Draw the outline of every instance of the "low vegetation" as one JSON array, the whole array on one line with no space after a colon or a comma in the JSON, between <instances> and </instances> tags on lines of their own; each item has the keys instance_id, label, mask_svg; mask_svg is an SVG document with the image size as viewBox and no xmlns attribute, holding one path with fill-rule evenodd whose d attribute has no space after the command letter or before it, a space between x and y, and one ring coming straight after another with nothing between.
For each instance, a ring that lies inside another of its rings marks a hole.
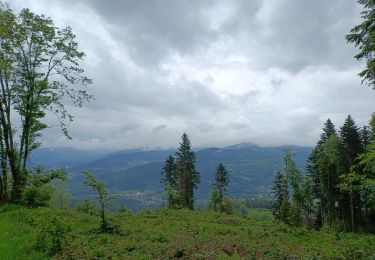
<instances>
[{"instance_id":1,"label":"low vegetation","mask_svg":"<svg viewBox=\"0 0 375 260\"><path fill-rule=\"evenodd\" d=\"M100 216L80 212L73 210L56 210L48 208L29 209L21 206L8 205L0 207L0 259L26 259L47 259L53 256L56 259L164 259L168 258L195 259L226 259L231 256L235 259L282 259L290 257L309 259L373 259L375 250L375 236L366 234L346 234L312 230L305 228L295 228L270 220L254 220L257 210L251 210L248 219L235 215L229 215L216 212L165 209L154 212L144 212L133 214L128 212L112 214L108 217L117 225L112 233L98 233ZM270 211L264 211L260 214L271 216Z\"/></svg>"}]
</instances>

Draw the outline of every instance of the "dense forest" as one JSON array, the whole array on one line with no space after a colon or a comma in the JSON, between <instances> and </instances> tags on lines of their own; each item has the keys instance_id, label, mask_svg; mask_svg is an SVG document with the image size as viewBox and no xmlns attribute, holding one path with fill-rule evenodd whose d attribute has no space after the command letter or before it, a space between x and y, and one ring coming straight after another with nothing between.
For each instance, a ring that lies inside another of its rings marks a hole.
<instances>
[{"instance_id":1,"label":"dense forest","mask_svg":"<svg viewBox=\"0 0 375 260\"><path fill-rule=\"evenodd\" d=\"M222 162L218 162L211 177L210 200L207 205L196 206L197 190L201 182L201 175L197 168L197 153L193 150L189 136L184 132L175 153L167 156L155 185L163 184L163 206L154 211L131 212L124 202L118 210L113 209L113 197L106 184L84 168L80 175L85 190L91 195L72 206L67 182L71 176L66 168L46 168L42 166L29 167L30 155L41 146L42 133L51 126L45 123L45 117L54 115L65 138L71 139L67 124L73 120L70 110L75 111L94 98L86 89L93 81L85 75L84 64L85 53L80 50L76 36L70 27L58 28L50 18L37 14L28 9L14 11L7 4L0 2L0 227L0 259L224 259L231 257L238 259L374 259L375 246L375 113L367 126L358 127L350 114L338 129L329 118L324 124L320 138L308 159L306 169L298 168L292 148L285 148L282 166L277 173L269 172L274 179L272 198L262 197L250 199L231 198L228 190L232 181L232 171ZM375 1L361 0L363 22L351 30L346 37L347 41L360 49L355 58L366 62L366 68L359 74L365 84L375 88L374 43Z\"/></svg>"},{"instance_id":2,"label":"dense forest","mask_svg":"<svg viewBox=\"0 0 375 260\"><path fill-rule=\"evenodd\" d=\"M326 227L348 231L355 231L359 229L370 231L374 225L374 203L373 199L374 191L373 159L371 157L374 151L374 137L373 133L375 118L371 120L370 125L359 129L352 118L348 116L338 132L329 118L324 125L321 137L308 160L307 175L303 177L293 161L293 153L287 151L284 160L285 164L284 173L277 173L274 187L275 199L273 210L276 218L293 225L301 225L302 214L308 223L317 227Z\"/></svg>"}]
</instances>

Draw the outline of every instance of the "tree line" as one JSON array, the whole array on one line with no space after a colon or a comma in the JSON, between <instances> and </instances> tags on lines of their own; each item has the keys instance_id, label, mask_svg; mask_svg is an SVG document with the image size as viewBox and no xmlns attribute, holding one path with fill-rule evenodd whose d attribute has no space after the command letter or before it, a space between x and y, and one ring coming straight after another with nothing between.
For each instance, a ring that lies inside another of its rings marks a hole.
<instances>
[{"instance_id":1,"label":"tree line","mask_svg":"<svg viewBox=\"0 0 375 260\"><path fill-rule=\"evenodd\" d=\"M372 115L369 125L359 129L350 114L338 131L330 119L325 122L320 138L308 160L306 170L308 176L302 177L290 162L291 153L287 153L284 159L286 166L283 174L277 173L273 188L274 192L274 197L273 213L276 218L290 224L300 225L304 216L318 227L328 226L330 228L334 227L348 231L356 231L361 227L375 225L375 114ZM363 83L375 89L375 47L374 43L375 35L375 1L369 0L358 0L357 2L363 7L362 16L362 22L351 29L350 33L345 37L347 41L359 48L359 53L355 55L355 59L365 62L365 67L359 74Z\"/></svg>"},{"instance_id":2,"label":"tree line","mask_svg":"<svg viewBox=\"0 0 375 260\"><path fill-rule=\"evenodd\" d=\"M375 224L375 123L375 115L373 115L369 125L359 128L350 114L338 131L330 119L325 122L322 133L319 140L308 159L306 170L307 174L304 178L295 166L292 153L288 150L284 158L285 165L284 174L278 173L275 180L274 187L275 200L273 210L275 217L289 224L300 225L304 217L311 223L319 227L325 226L338 228L348 231L356 231L362 226Z\"/></svg>"}]
</instances>

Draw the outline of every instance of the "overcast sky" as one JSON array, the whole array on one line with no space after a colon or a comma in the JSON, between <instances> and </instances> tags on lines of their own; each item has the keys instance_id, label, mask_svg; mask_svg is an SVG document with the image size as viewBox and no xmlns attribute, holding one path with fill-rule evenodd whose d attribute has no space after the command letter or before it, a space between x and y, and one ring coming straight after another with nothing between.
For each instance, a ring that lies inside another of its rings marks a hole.
<instances>
[{"instance_id":1,"label":"overcast sky","mask_svg":"<svg viewBox=\"0 0 375 260\"><path fill-rule=\"evenodd\" d=\"M16 9L27 7L37 13L50 16L59 27L72 26L82 49L87 55L83 65L94 82L90 90L96 99L82 109L70 109L76 120L69 126L73 140L66 140L56 126L45 132L43 142L46 147L70 146L82 149L121 149L147 147L176 147L183 132L188 132L194 147L221 146L244 142L251 142L264 146L288 144L312 146L318 140L323 122L330 117L338 128L349 113L360 126L368 123L371 113L375 111L375 91L363 85L357 75L363 66L353 58L357 50L345 42L345 36L353 26L360 22L360 6L351 0L130 0L12 0L10 5ZM56 124L55 120L49 119L50 124Z\"/></svg>"}]
</instances>

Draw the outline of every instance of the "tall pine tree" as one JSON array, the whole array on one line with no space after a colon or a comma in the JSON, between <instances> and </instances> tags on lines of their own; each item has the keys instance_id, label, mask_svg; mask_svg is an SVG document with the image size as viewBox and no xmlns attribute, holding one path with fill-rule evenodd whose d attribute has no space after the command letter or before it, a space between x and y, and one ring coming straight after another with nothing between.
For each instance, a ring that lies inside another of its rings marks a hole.
<instances>
[{"instance_id":1,"label":"tall pine tree","mask_svg":"<svg viewBox=\"0 0 375 260\"><path fill-rule=\"evenodd\" d=\"M279 172L276 173L273 189L274 198L274 202L272 208L272 212L274 216L276 219L282 221L286 223L289 216L289 207L290 209L289 200L288 185L286 177Z\"/></svg>"},{"instance_id":2,"label":"tall pine tree","mask_svg":"<svg viewBox=\"0 0 375 260\"><path fill-rule=\"evenodd\" d=\"M354 121L350 115L348 115L343 125L340 129L340 138L342 143L343 153L343 154L345 158L345 163L346 171L350 173L350 168L354 165L354 161L363 150L361 143L361 139L360 135L359 130Z\"/></svg>"},{"instance_id":3,"label":"tall pine tree","mask_svg":"<svg viewBox=\"0 0 375 260\"><path fill-rule=\"evenodd\" d=\"M331 197L327 192L327 174L322 174L322 153L324 145L332 136L336 136L336 130L334 125L330 119L327 119L322 128L323 131L318 142L309 158L308 159L306 169L308 175L311 179L313 183L313 191L316 198L317 198L318 208L319 209L316 213L316 225L320 227L327 222L328 217L327 216L328 212L327 205L327 197ZM325 160L328 161L328 159Z\"/></svg>"},{"instance_id":4,"label":"tall pine tree","mask_svg":"<svg viewBox=\"0 0 375 260\"><path fill-rule=\"evenodd\" d=\"M343 182L347 183L350 187L357 186L357 185L353 179L359 180L356 178L350 178L353 176L352 172L352 168L355 164L355 160L363 151L359 130L354 121L349 114L340 130L340 138L342 145L342 152L344 160L344 172L341 177ZM360 195L358 189L351 188L349 189L342 188L346 185L341 185L343 192L343 197L342 202L343 210L342 214L345 221L350 224L350 229L354 231L361 217L361 204Z\"/></svg>"},{"instance_id":5,"label":"tall pine tree","mask_svg":"<svg viewBox=\"0 0 375 260\"><path fill-rule=\"evenodd\" d=\"M366 153L369 149L369 146L373 138L373 134L369 126L363 126L360 130L360 134L362 146L363 149Z\"/></svg>"},{"instance_id":6,"label":"tall pine tree","mask_svg":"<svg viewBox=\"0 0 375 260\"><path fill-rule=\"evenodd\" d=\"M168 208L178 208L180 205L180 198L178 188L178 177L176 169L177 167L174 157L170 155L166 160L162 170L162 178L161 182L164 183L167 200L167 204Z\"/></svg>"},{"instance_id":7,"label":"tall pine tree","mask_svg":"<svg viewBox=\"0 0 375 260\"><path fill-rule=\"evenodd\" d=\"M166 187L169 186L175 189L177 188L178 178L176 171L176 165L174 157L171 154L166 160L162 170L162 183L164 183Z\"/></svg>"},{"instance_id":8,"label":"tall pine tree","mask_svg":"<svg viewBox=\"0 0 375 260\"><path fill-rule=\"evenodd\" d=\"M178 176L179 182L179 186L181 198L181 205L183 208L194 209L194 191L197 187L200 181L200 175L195 166L196 161L195 154L191 149L191 144L188 136L185 132L182 136L182 140L178 149L176 153L176 168Z\"/></svg>"},{"instance_id":9,"label":"tall pine tree","mask_svg":"<svg viewBox=\"0 0 375 260\"><path fill-rule=\"evenodd\" d=\"M217 168L215 176L215 181L214 185L215 189L217 192L217 202L219 210L222 212L224 211L224 206L223 201L224 203L224 197L226 193L227 187L229 183L229 178L227 170L226 170L224 165L221 163L220 163Z\"/></svg>"}]
</instances>

